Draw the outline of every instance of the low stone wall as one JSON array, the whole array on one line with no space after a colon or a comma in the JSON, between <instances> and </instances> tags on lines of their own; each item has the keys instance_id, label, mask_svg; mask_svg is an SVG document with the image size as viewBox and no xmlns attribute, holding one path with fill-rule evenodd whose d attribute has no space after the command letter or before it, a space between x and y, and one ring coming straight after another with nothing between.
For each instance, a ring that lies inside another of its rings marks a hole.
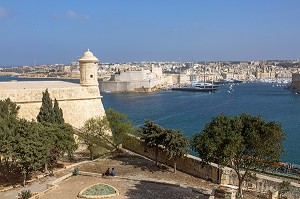
<instances>
[{"instance_id":1,"label":"low stone wall","mask_svg":"<svg viewBox=\"0 0 300 199\"><path fill-rule=\"evenodd\" d=\"M213 182L232 189L237 189L238 183L238 179L236 174L234 170L230 168L226 167L218 168L218 165L213 163L207 165L202 163L201 159L191 155L187 155L186 157L180 158L177 161L177 170L178 170L196 177ZM266 193L272 190L279 190L279 185L283 180L288 181L288 179L279 178L267 175L261 174L256 174L257 179L244 182L243 187L245 190L254 191L261 193ZM147 148L142 141L138 140L131 142L123 145L124 148L132 151L155 161L155 150L152 148ZM290 192L286 194L291 198L300 198L300 184L295 182L291 182L290 187ZM158 161L167 165L173 167L173 161L168 159L165 152L160 148L158 155Z\"/></svg>"},{"instance_id":2,"label":"low stone wall","mask_svg":"<svg viewBox=\"0 0 300 199\"><path fill-rule=\"evenodd\" d=\"M196 177L210 181L216 183L221 184L223 183L222 178L223 169L222 168L218 168L217 164L204 164L201 160L201 159L194 156L188 155L187 156L180 158L176 161L176 165L177 169L178 170ZM123 145L124 148L139 154L153 160L155 160L155 151L153 148L149 148L145 147L142 141L137 140ZM160 148L158 155L158 161L165 164L171 166L172 168L174 164L173 160L168 159L165 152L161 149Z\"/></svg>"},{"instance_id":3,"label":"low stone wall","mask_svg":"<svg viewBox=\"0 0 300 199\"><path fill-rule=\"evenodd\" d=\"M284 181L290 181L290 187L289 185L290 190L285 195L287 198L292 199L299 199L300 197L300 184L294 181L294 182L288 179L262 174L256 174L256 179L252 179L244 182L243 187L245 190L254 191L265 194L269 193L271 191L279 191L280 189L280 184ZM232 187L236 187L237 190L238 182L238 178L234 171L230 168L226 168L224 171L223 175L226 180L224 186Z\"/></svg>"}]
</instances>

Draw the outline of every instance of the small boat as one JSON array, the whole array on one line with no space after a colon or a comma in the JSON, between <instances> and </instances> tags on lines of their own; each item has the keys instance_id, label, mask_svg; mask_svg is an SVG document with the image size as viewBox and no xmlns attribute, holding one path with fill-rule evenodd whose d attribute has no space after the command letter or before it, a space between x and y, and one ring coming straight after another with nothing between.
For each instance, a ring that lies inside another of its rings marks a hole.
<instances>
[{"instance_id":1,"label":"small boat","mask_svg":"<svg viewBox=\"0 0 300 199\"><path fill-rule=\"evenodd\" d=\"M242 80L236 79L234 78L229 79L231 80L231 83L242 83L244 81Z\"/></svg>"}]
</instances>

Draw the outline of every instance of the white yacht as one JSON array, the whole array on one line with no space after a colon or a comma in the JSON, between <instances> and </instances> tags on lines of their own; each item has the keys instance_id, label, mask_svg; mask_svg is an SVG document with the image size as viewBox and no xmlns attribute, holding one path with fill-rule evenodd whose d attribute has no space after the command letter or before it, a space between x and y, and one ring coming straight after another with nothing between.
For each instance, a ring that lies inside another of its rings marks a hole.
<instances>
[{"instance_id":1,"label":"white yacht","mask_svg":"<svg viewBox=\"0 0 300 199\"><path fill-rule=\"evenodd\" d=\"M190 87L203 88L217 88L220 86L215 84L205 82L197 81L192 81L190 85Z\"/></svg>"}]
</instances>

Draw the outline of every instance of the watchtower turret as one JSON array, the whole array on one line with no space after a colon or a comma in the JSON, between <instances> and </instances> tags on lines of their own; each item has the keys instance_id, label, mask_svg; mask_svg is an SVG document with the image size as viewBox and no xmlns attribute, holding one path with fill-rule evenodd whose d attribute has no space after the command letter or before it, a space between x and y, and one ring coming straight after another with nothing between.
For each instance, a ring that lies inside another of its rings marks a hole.
<instances>
[{"instance_id":1,"label":"watchtower turret","mask_svg":"<svg viewBox=\"0 0 300 199\"><path fill-rule=\"evenodd\" d=\"M94 56L92 52L89 51L89 48L80 58L78 61L80 66L80 85L85 86L98 86L98 78L97 74L98 68L98 64L99 60Z\"/></svg>"}]
</instances>

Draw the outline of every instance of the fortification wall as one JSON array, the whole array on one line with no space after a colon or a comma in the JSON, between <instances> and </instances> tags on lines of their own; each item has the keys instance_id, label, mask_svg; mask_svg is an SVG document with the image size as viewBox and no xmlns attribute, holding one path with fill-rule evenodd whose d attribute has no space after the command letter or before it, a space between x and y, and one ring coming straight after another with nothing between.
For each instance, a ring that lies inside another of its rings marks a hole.
<instances>
[{"instance_id":1,"label":"fortification wall","mask_svg":"<svg viewBox=\"0 0 300 199\"><path fill-rule=\"evenodd\" d=\"M135 81L126 82L110 81L104 81L100 82L100 89L103 91L122 92L129 92L137 90L135 89L140 89L144 88L145 89L149 89L154 87L157 85L161 84L161 80L159 80L153 79L153 80Z\"/></svg>"},{"instance_id":2,"label":"fortification wall","mask_svg":"<svg viewBox=\"0 0 300 199\"><path fill-rule=\"evenodd\" d=\"M48 88L48 91L52 100L57 99L60 107L63 111L65 122L68 123L77 128L83 127L85 121L92 117L105 115L105 113L101 99L99 88L98 86L82 87L78 85L78 86L63 88ZM19 117L24 118L29 120L34 119L35 121L38 114L42 103L42 92L44 92L46 88L42 89L20 89L4 90L0 90L0 99L2 100L8 98L15 102L20 106Z\"/></svg>"}]
</instances>

